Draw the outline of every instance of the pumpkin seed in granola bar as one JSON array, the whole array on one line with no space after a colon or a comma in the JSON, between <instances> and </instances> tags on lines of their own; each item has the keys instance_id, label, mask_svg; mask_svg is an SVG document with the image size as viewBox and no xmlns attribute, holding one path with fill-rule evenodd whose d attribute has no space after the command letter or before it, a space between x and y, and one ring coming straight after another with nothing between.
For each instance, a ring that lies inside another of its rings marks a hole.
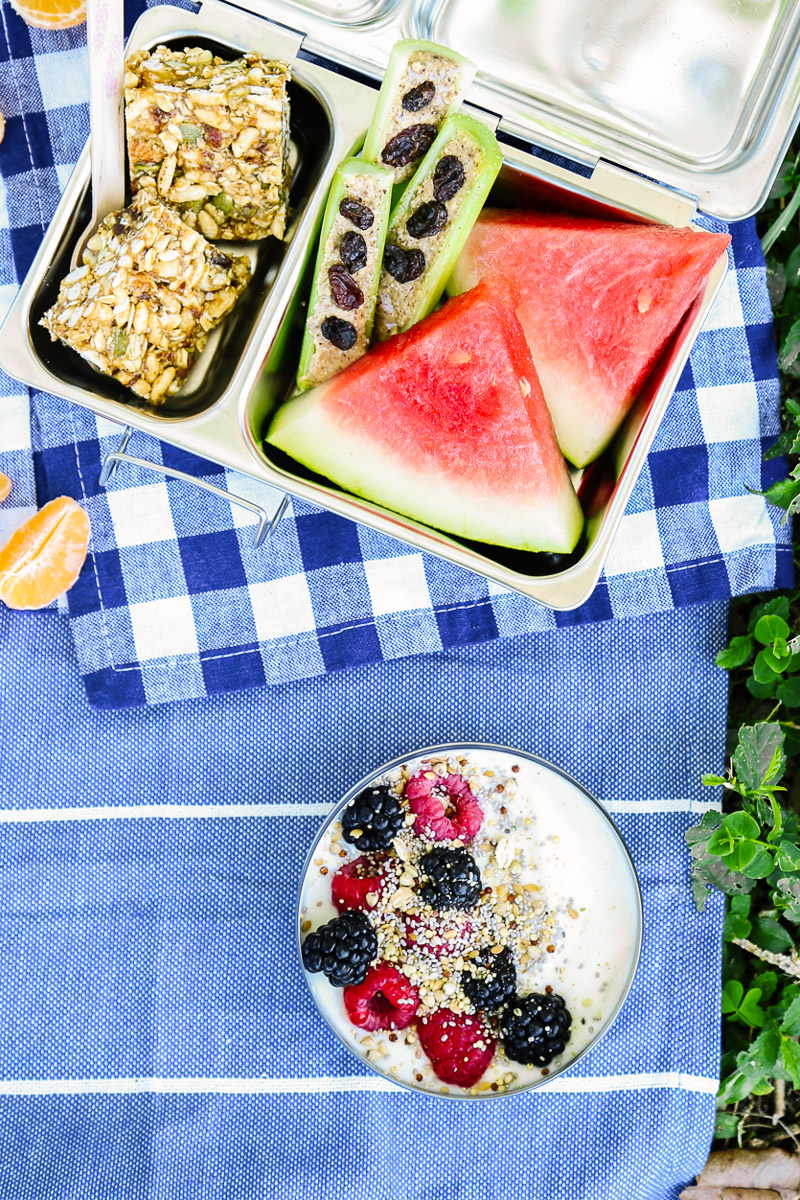
<instances>
[{"instance_id":1,"label":"pumpkin seed in granola bar","mask_svg":"<svg viewBox=\"0 0 800 1200\"><path fill-rule=\"evenodd\" d=\"M55 303L40 321L54 340L60 340L98 369L157 406L178 390L212 330L231 309L250 279L250 267L247 257L227 255L209 243L199 232L187 229L177 214L146 190L140 192L130 207L108 215L88 243L81 264L63 279Z\"/></svg>"},{"instance_id":2,"label":"pumpkin seed in granola bar","mask_svg":"<svg viewBox=\"0 0 800 1200\"><path fill-rule=\"evenodd\" d=\"M137 51L126 61L125 90L127 143L133 193L146 188L179 210L182 220L208 238L254 240L270 235L282 238L285 230L291 173L289 165L289 68L285 62L268 60L253 52L228 63L204 48L173 49L160 45L152 51Z\"/></svg>"}]
</instances>

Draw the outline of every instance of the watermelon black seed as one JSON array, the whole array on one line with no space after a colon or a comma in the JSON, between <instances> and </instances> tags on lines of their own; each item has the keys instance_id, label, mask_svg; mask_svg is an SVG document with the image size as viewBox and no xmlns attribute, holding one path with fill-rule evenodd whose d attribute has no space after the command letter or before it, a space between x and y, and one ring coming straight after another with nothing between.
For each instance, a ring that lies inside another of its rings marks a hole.
<instances>
[{"instance_id":1,"label":"watermelon black seed","mask_svg":"<svg viewBox=\"0 0 800 1200\"><path fill-rule=\"evenodd\" d=\"M342 237L339 247L339 251L342 262L347 270L352 274L363 268L367 262L367 247L366 242L362 235L354 231L349 231Z\"/></svg>"},{"instance_id":2,"label":"watermelon black seed","mask_svg":"<svg viewBox=\"0 0 800 1200\"><path fill-rule=\"evenodd\" d=\"M433 99L436 91L435 86L432 81L426 80L408 91L403 97L402 102L402 106L406 111L415 112L419 111L429 106Z\"/></svg>"},{"instance_id":3,"label":"watermelon black seed","mask_svg":"<svg viewBox=\"0 0 800 1200\"><path fill-rule=\"evenodd\" d=\"M433 193L436 200L441 202L450 201L464 185L465 175L463 164L455 155L445 155L440 159L435 168L433 178Z\"/></svg>"},{"instance_id":4,"label":"watermelon black seed","mask_svg":"<svg viewBox=\"0 0 800 1200\"><path fill-rule=\"evenodd\" d=\"M420 250L414 249L408 251L393 243L387 243L385 247L383 265L389 274L399 283L408 283L412 282L421 276L425 269L426 262L424 254Z\"/></svg>"},{"instance_id":5,"label":"watermelon black seed","mask_svg":"<svg viewBox=\"0 0 800 1200\"><path fill-rule=\"evenodd\" d=\"M390 167L403 167L421 158L431 146L437 135L437 126L430 124L416 124L408 126L393 137L384 147L381 153L381 160Z\"/></svg>"},{"instance_id":6,"label":"watermelon black seed","mask_svg":"<svg viewBox=\"0 0 800 1200\"><path fill-rule=\"evenodd\" d=\"M448 215L445 205L437 200L422 203L411 215L406 224L407 234L416 239L428 238L435 235L443 229L447 223Z\"/></svg>"},{"instance_id":7,"label":"watermelon black seed","mask_svg":"<svg viewBox=\"0 0 800 1200\"><path fill-rule=\"evenodd\" d=\"M374 213L369 207L358 200L346 197L340 202L339 209L340 214L358 228L365 231L374 224Z\"/></svg>"},{"instance_id":8,"label":"watermelon black seed","mask_svg":"<svg viewBox=\"0 0 800 1200\"><path fill-rule=\"evenodd\" d=\"M331 290L334 300L338 307L348 311L355 311L364 304L364 295L354 279L342 264L334 264L329 269L328 273Z\"/></svg>"},{"instance_id":9,"label":"watermelon black seed","mask_svg":"<svg viewBox=\"0 0 800 1200\"><path fill-rule=\"evenodd\" d=\"M345 351L350 349L355 345L357 338L356 330L351 323L334 316L326 318L321 324L320 329L323 337L330 342L338 349Z\"/></svg>"}]
</instances>

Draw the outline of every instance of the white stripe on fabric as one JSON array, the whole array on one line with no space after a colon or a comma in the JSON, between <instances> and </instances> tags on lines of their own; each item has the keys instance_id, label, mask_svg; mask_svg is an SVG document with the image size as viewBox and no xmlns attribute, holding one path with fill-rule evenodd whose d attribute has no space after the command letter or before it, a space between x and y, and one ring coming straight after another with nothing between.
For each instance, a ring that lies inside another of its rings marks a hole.
<instances>
[{"instance_id":1,"label":"white stripe on fabric","mask_svg":"<svg viewBox=\"0 0 800 1200\"><path fill-rule=\"evenodd\" d=\"M278 817L325 815L335 807L331 802L278 802L270 804L148 804L124 806L95 806L31 809L0 808L0 823L23 823L123 819L160 818L164 819L187 818ZM700 803L687 798L670 799L646 799L630 801L610 801L603 806L612 813L625 814L702 813L720 808L717 802Z\"/></svg>"},{"instance_id":2,"label":"white stripe on fabric","mask_svg":"<svg viewBox=\"0 0 800 1200\"><path fill-rule=\"evenodd\" d=\"M26 1080L0 1080L0 1096L16 1096L161 1093L168 1094L317 1094L339 1092L382 1092L398 1090L398 1085L379 1076L354 1076L337 1077L279 1078L210 1078L194 1077L160 1078L138 1077L130 1078ZM548 1092L581 1093L597 1093L665 1089L675 1089L714 1095L718 1089L718 1081L711 1078L674 1072L665 1072L596 1077L580 1077L556 1079L546 1085Z\"/></svg>"},{"instance_id":3,"label":"white stripe on fabric","mask_svg":"<svg viewBox=\"0 0 800 1200\"><path fill-rule=\"evenodd\" d=\"M183 818L278 817L325 815L334 807L330 802L310 802L278 802L271 804L246 803L238 804L163 804L119 806L75 807L31 809L0 809L0 823L18 823L101 820L132 818L160 818L164 819Z\"/></svg>"}]
</instances>

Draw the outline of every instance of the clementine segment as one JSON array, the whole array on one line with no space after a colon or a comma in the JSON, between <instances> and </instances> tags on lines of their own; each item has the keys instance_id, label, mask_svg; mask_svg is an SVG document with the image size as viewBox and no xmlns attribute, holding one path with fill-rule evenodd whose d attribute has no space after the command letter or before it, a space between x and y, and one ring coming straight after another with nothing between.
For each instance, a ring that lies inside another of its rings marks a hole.
<instances>
[{"instance_id":1,"label":"clementine segment","mask_svg":"<svg viewBox=\"0 0 800 1200\"><path fill-rule=\"evenodd\" d=\"M86 0L11 0L12 7L29 25L40 28L62 29L78 25L85 21L86 11Z\"/></svg>"},{"instance_id":2,"label":"clementine segment","mask_svg":"<svg viewBox=\"0 0 800 1200\"><path fill-rule=\"evenodd\" d=\"M44 607L69 589L75 582L85 561L90 530L89 520L84 510L70 497L60 497L48 503L16 531L0 552L0 597L9 607L17 609L34 609Z\"/></svg>"},{"instance_id":3,"label":"clementine segment","mask_svg":"<svg viewBox=\"0 0 800 1200\"><path fill-rule=\"evenodd\" d=\"M10 493L12 485L11 479L0 471L0 502L2 502Z\"/></svg>"}]
</instances>

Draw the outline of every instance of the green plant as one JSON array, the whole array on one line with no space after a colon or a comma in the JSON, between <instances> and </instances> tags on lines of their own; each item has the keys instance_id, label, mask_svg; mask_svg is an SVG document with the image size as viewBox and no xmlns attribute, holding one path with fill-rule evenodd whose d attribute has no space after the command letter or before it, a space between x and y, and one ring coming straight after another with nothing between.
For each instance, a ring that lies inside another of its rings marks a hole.
<instances>
[{"instance_id":1,"label":"green plant","mask_svg":"<svg viewBox=\"0 0 800 1200\"><path fill-rule=\"evenodd\" d=\"M730 675L728 747L731 762L724 776L705 776L704 783L722 788L722 812L710 811L686 835L692 860L692 885L698 909L703 907L711 887L727 895L723 945L722 1054L716 1137L720 1147L733 1137L741 1144L782 1144L790 1150L800 1147L800 963L796 950L800 923L800 824L797 813L800 778L800 592L772 597L742 597L732 602L730 612L731 641L716 660ZM789 456L789 474L766 490L766 499L785 510L784 522L800 508L800 155L791 153L787 158L759 221L767 264L767 281L774 315L784 431L764 457Z\"/></svg>"}]
</instances>

